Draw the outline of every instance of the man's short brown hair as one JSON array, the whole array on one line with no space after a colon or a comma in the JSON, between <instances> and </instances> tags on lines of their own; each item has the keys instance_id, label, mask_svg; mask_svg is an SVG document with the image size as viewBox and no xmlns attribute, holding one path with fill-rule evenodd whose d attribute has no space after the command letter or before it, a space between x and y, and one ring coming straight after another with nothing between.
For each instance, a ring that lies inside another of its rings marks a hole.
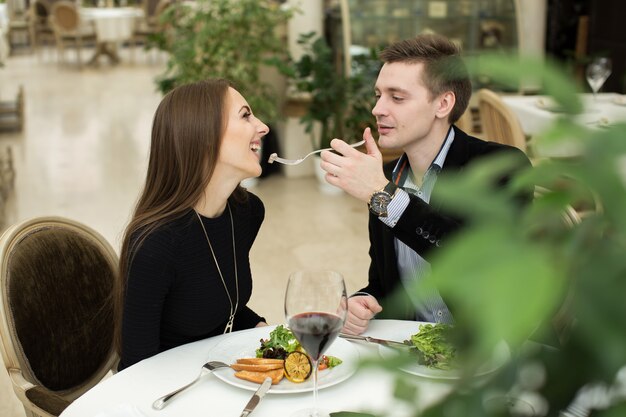
<instances>
[{"instance_id":1,"label":"man's short brown hair","mask_svg":"<svg viewBox=\"0 0 626 417\"><path fill-rule=\"evenodd\" d=\"M471 83L467 69L461 57L461 49L447 38L437 34L423 34L415 37L394 43L385 48L380 54L381 60L386 63L394 63L398 62L412 64L422 63L424 68L422 81L433 99L443 93L450 91L455 94L456 102L448 117L449 123L455 123L463 114L468 106L472 91Z\"/></svg>"}]
</instances>

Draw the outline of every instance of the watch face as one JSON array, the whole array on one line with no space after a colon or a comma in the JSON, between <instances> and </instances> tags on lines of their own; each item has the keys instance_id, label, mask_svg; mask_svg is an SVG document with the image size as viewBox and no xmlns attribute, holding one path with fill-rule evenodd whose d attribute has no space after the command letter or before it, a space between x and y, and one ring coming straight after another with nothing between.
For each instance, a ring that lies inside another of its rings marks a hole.
<instances>
[{"instance_id":1,"label":"watch face","mask_svg":"<svg viewBox=\"0 0 626 417\"><path fill-rule=\"evenodd\" d=\"M372 213L378 216L386 216L387 212L387 206L391 200L391 196L389 193L382 191L373 194L370 200L369 208Z\"/></svg>"}]
</instances>

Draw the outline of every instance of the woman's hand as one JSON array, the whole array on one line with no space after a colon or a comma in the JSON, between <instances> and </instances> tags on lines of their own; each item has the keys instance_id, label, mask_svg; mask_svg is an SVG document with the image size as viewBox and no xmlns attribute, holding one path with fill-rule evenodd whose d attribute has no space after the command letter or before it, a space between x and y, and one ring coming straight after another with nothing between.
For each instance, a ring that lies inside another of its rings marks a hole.
<instances>
[{"instance_id":1,"label":"woman's hand","mask_svg":"<svg viewBox=\"0 0 626 417\"><path fill-rule=\"evenodd\" d=\"M262 321L258 323L257 324L255 327L264 327L269 325L266 322Z\"/></svg>"}]
</instances>

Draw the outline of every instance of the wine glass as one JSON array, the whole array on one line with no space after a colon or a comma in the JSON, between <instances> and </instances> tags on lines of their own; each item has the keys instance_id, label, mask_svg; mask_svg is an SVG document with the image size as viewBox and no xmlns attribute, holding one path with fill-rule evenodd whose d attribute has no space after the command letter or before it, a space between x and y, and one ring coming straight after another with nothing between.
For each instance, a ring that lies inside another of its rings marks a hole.
<instances>
[{"instance_id":1,"label":"wine glass","mask_svg":"<svg viewBox=\"0 0 626 417\"><path fill-rule=\"evenodd\" d=\"M586 78L588 83L591 88L595 101L597 98L597 93L610 75L612 70L611 61L609 57L597 57L587 66L586 73Z\"/></svg>"},{"instance_id":2,"label":"wine glass","mask_svg":"<svg viewBox=\"0 0 626 417\"><path fill-rule=\"evenodd\" d=\"M328 417L328 413L317 408L317 381L318 361L322 355L337 337L343 326L347 312L347 297L344 281L341 274L334 271L301 270L290 274L285 296L285 314L289 327L308 355L312 365L314 403L313 407L297 411L291 417Z\"/></svg>"}]
</instances>

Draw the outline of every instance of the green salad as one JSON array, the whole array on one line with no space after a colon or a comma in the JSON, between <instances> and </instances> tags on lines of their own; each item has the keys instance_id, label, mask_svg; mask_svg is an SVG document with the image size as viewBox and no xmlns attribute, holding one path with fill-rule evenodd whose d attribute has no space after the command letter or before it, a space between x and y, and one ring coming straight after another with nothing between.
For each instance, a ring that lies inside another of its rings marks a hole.
<instances>
[{"instance_id":1,"label":"green salad","mask_svg":"<svg viewBox=\"0 0 626 417\"><path fill-rule=\"evenodd\" d=\"M456 357L457 350L454 345L450 342L449 335L452 326L445 324L425 324L420 326L419 332L411 336L410 340L405 342L415 348L410 350L417 355L418 363L434 369L438 369L447 370L453 367Z\"/></svg>"},{"instance_id":2,"label":"green salad","mask_svg":"<svg viewBox=\"0 0 626 417\"><path fill-rule=\"evenodd\" d=\"M260 347L256 351L256 357L261 358L285 359L288 354L297 350L306 353L296 338L290 330L282 325L278 325L270 334L268 339L260 339ZM342 360L332 356L324 355L319 361L319 369L332 368L341 364Z\"/></svg>"},{"instance_id":3,"label":"green salad","mask_svg":"<svg viewBox=\"0 0 626 417\"><path fill-rule=\"evenodd\" d=\"M300 348L300 344L290 330L282 325L278 325L270 334L270 339L260 339L261 345L256 351L256 356L260 358L264 358L285 359L288 353L290 353Z\"/></svg>"}]
</instances>

